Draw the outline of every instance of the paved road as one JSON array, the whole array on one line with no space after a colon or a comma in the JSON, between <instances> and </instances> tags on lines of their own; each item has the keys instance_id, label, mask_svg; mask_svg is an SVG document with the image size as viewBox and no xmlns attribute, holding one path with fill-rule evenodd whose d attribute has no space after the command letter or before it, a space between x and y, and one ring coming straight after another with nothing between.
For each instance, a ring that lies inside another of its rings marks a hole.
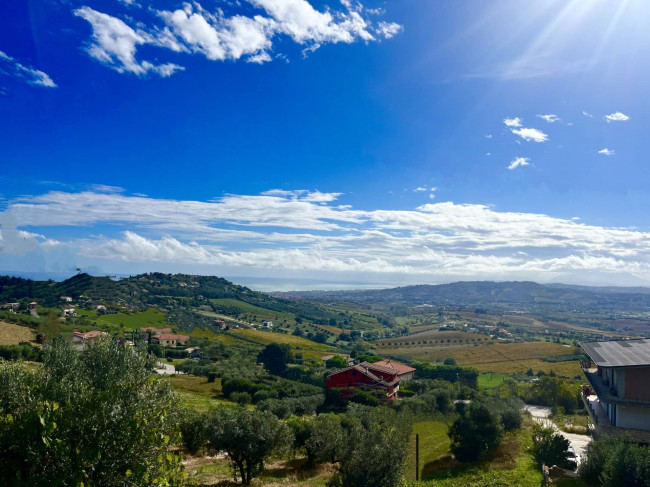
<instances>
[{"instance_id":1,"label":"paved road","mask_svg":"<svg viewBox=\"0 0 650 487\"><path fill-rule=\"evenodd\" d=\"M174 365L166 363L160 362L156 362L155 372L162 375L171 375L178 374L181 373L176 371Z\"/></svg>"},{"instance_id":2,"label":"paved road","mask_svg":"<svg viewBox=\"0 0 650 487\"><path fill-rule=\"evenodd\" d=\"M526 405L524 410L530 412L534 420L554 429L567 439L568 439L575 452L578 463L584 454L587 446L591 440L591 437L587 435L574 434L561 431L554 422L549 419L551 412L551 408L547 407L530 405Z\"/></svg>"}]
</instances>

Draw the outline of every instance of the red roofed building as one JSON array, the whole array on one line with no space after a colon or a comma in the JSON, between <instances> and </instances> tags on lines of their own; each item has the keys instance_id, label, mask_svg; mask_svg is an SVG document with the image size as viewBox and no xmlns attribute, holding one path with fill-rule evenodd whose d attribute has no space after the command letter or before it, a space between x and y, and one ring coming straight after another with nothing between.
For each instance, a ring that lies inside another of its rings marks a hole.
<instances>
[{"instance_id":1,"label":"red roofed building","mask_svg":"<svg viewBox=\"0 0 650 487\"><path fill-rule=\"evenodd\" d=\"M74 331L72 340L74 344L79 344L84 345L91 341L95 340L101 337L107 336L107 333L98 330L94 330L85 333Z\"/></svg>"},{"instance_id":2,"label":"red roofed building","mask_svg":"<svg viewBox=\"0 0 650 487\"><path fill-rule=\"evenodd\" d=\"M400 381L407 381L413 379L415 374L416 369L403 364L398 363L388 360L386 361L381 361L375 362L371 365L377 366L381 366L394 371L398 374Z\"/></svg>"},{"instance_id":3,"label":"red roofed building","mask_svg":"<svg viewBox=\"0 0 650 487\"><path fill-rule=\"evenodd\" d=\"M184 345L186 341L190 338L189 336L164 333L152 336L152 343L159 344L163 346L171 346Z\"/></svg>"},{"instance_id":4,"label":"red roofed building","mask_svg":"<svg viewBox=\"0 0 650 487\"><path fill-rule=\"evenodd\" d=\"M153 327L145 327L140 329L141 332L150 332L155 335L156 334L169 333L173 330L170 328L166 328L160 329Z\"/></svg>"},{"instance_id":5,"label":"red roofed building","mask_svg":"<svg viewBox=\"0 0 650 487\"><path fill-rule=\"evenodd\" d=\"M395 399L399 390L399 377L397 372L393 369L365 362L339 370L328 376L326 382L327 389L344 389L343 394L344 397L350 394L349 389L354 388L358 388L364 390L376 390L385 391L386 397L389 400Z\"/></svg>"}]
</instances>

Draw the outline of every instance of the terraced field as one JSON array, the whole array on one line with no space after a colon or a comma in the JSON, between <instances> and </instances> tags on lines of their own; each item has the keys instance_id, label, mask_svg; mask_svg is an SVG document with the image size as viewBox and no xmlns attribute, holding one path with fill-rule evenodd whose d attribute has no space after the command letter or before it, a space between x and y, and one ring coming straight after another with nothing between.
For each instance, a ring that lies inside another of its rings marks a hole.
<instances>
[{"instance_id":1,"label":"terraced field","mask_svg":"<svg viewBox=\"0 0 650 487\"><path fill-rule=\"evenodd\" d=\"M536 373L541 370L548 373L552 370L562 376L569 377L574 377L581 374L579 361L547 362L541 359L557 356L568 355L574 352L572 347L550 342L536 342L501 344L462 345L450 346L446 343L436 345L422 344L418 346L416 341L416 346L383 347L376 350L378 354L384 354L408 361L419 360L431 362L438 362L443 361L447 358L454 358L459 365L470 366L475 368L482 372L490 372L510 374L520 372L524 373L530 368Z\"/></svg>"}]
</instances>

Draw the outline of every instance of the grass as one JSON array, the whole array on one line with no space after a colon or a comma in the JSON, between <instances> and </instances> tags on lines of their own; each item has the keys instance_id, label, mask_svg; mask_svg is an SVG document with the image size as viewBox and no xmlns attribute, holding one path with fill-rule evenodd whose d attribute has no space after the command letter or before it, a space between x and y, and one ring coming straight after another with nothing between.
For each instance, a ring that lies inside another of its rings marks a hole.
<instances>
[{"instance_id":1,"label":"grass","mask_svg":"<svg viewBox=\"0 0 650 487\"><path fill-rule=\"evenodd\" d=\"M0 345L15 345L24 342L29 342L35 338L35 334L33 330L27 327L18 325L4 321L0 321Z\"/></svg>"},{"instance_id":2,"label":"grass","mask_svg":"<svg viewBox=\"0 0 650 487\"><path fill-rule=\"evenodd\" d=\"M328 345L322 344L303 338L292 335L259 330L245 329L231 331L233 334L247 338L258 342L264 344L276 343L281 344L287 344L295 348L299 348L317 350L329 350L333 348Z\"/></svg>"},{"instance_id":3,"label":"grass","mask_svg":"<svg viewBox=\"0 0 650 487\"><path fill-rule=\"evenodd\" d=\"M288 321L295 322L295 315L290 313L275 311L250 304L239 300L224 298L222 299L215 299L209 300L215 304L221 305L229 307L237 308L241 314L253 314L263 319L278 320L286 319Z\"/></svg>"},{"instance_id":4,"label":"grass","mask_svg":"<svg viewBox=\"0 0 650 487\"><path fill-rule=\"evenodd\" d=\"M459 487L463 486L482 487L507 487L511 486L528 487L539 487L543 480L541 472L528 450L532 445L531 433L529 429L519 431L506 434L498 450L483 462L460 464L449 454L438 455L438 458L426 464L423 470L423 482L411 482L406 485L414 487ZM442 449L437 443L433 446Z\"/></svg>"},{"instance_id":5,"label":"grass","mask_svg":"<svg viewBox=\"0 0 650 487\"><path fill-rule=\"evenodd\" d=\"M424 475L427 466L432 465L437 461L449 454L450 441L447 435L448 427L446 423L435 421L422 421L414 423L410 440L407 458L405 468L405 477L410 480L415 480L416 458L416 434L419 434L419 444L420 458L419 462L420 478Z\"/></svg>"},{"instance_id":6,"label":"grass","mask_svg":"<svg viewBox=\"0 0 650 487\"><path fill-rule=\"evenodd\" d=\"M166 314L155 308L149 308L145 311L133 313L123 313L99 315L93 311L83 310L77 310L78 314L84 316L100 325L109 325L118 326L123 323L125 329L129 330L136 329L143 327L149 327L164 328L168 326Z\"/></svg>"},{"instance_id":7,"label":"grass","mask_svg":"<svg viewBox=\"0 0 650 487\"><path fill-rule=\"evenodd\" d=\"M199 412L204 412L222 405L233 405L233 403L222 399L218 397L221 392L221 384L219 378L213 383L208 383L207 378L190 375L174 375L170 376L164 376L164 380L169 380L171 386L173 391L178 394L181 404L185 407L193 409Z\"/></svg>"},{"instance_id":8,"label":"grass","mask_svg":"<svg viewBox=\"0 0 650 487\"><path fill-rule=\"evenodd\" d=\"M480 388L485 388L490 389L495 388L501 385L504 381L512 379L509 375L494 373L481 373L478 377L478 384Z\"/></svg>"}]
</instances>

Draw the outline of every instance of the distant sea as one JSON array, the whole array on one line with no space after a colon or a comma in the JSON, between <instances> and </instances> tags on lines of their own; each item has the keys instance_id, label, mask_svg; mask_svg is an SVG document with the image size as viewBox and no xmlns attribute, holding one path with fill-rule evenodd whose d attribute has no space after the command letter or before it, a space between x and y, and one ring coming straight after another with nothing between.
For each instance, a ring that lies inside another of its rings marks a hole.
<instances>
[{"instance_id":1,"label":"distant sea","mask_svg":"<svg viewBox=\"0 0 650 487\"><path fill-rule=\"evenodd\" d=\"M340 290L363 289L381 289L394 287L396 283L384 283L357 281L330 281L314 279L292 278L291 277L283 278L249 277L235 276L219 276L239 285L245 286L251 289L264 292L293 291L320 290ZM0 269L0 275L6 275L35 280L47 280L62 281L72 277L76 273L36 272L4 271ZM128 277L131 274L119 274L110 276L116 279ZM92 276L96 274L89 272Z\"/></svg>"}]
</instances>

